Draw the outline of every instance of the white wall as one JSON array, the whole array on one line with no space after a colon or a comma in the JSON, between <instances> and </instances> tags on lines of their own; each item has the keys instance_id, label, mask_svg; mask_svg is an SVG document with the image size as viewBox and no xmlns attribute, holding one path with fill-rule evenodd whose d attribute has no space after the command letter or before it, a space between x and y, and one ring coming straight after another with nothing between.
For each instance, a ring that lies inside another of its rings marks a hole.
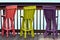
<instances>
[{"instance_id":1,"label":"white wall","mask_svg":"<svg viewBox=\"0 0 60 40\"><path fill-rule=\"evenodd\" d=\"M60 4L60 0L32 0L34 1L30 0L0 0L0 2L59 2Z\"/></svg>"}]
</instances>

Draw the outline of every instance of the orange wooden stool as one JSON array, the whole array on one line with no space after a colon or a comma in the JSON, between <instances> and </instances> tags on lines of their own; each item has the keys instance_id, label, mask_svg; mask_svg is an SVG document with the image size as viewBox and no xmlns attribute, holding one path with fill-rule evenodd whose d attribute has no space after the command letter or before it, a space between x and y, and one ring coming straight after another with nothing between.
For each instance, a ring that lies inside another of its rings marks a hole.
<instances>
[{"instance_id":1,"label":"orange wooden stool","mask_svg":"<svg viewBox=\"0 0 60 40\"><path fill-rule=\"evenodd\" d=\"M10 6L6 6L5 13L5 15L3 15L4 19L3 19L2 32L2 36L4 36L4 32L6 29L6 34L8 38L8 34L11 29L14 37L15 36L15 32L14 25L14 18L17 7L16 5L12 5ZM10 18L11 26L10 28L9 24L10 26L9 20Z\"/></svg>"}]
</instances>

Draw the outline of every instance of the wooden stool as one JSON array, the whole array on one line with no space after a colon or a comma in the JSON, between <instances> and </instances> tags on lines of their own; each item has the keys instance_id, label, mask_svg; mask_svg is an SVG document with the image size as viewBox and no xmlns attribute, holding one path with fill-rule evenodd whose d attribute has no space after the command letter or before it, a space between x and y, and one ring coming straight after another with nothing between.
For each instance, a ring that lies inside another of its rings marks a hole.
<instances>
[{"instance_id":1,"label":"wooden stool","mask_svg":"<svg viewBox=\"0 0 60 40\"><path fill-rule=\"evenodd\" d=\"M44 34L44 37L48 36L48 34L52 32L53 34L53 38L57 36L57 30L56 17L56 7L54 6L43 6L44 13L46 20L46 24L47 22L46 26L46 30ZM52 25L53 28L51 30L51 21L52 23L53 27Z\"/></svg>"},{"instance_id":2,"label":"wooden stool","mask_svg":"<svg viewBox=\"0 0 60 40\"><path fill-rule=\"evenodd\" d=\"M37 6L28 6L24 7L24 14L22 24L20 31L20 36L22 36L24 30L24 38L26 38L27 32L30 34L29 32L31 32L32 37L34 37L34 32L32 23L33 21L35 11L36 7Z\"/></svg>"},{"instance_id":3,"label":"wooden stool","mask_svg":"<svg viewBox=\"0 0 60 40\"><path fill-rule=\"evenodd\" d=\"M15 13L17 9L17 6L16 5L12 5L10 6L6 6L5 13L5 15L3 15L4 19L3 19L2 32L2 37L4 34L5 29L6 31L7 36L8 38L8 34L11 29L14 37L15 36L15 32L14 25L14 19ZM9 26L10 22L9 24L9 20L10 18L11 26L12 27Z\"/></svg>"}]
</instances>

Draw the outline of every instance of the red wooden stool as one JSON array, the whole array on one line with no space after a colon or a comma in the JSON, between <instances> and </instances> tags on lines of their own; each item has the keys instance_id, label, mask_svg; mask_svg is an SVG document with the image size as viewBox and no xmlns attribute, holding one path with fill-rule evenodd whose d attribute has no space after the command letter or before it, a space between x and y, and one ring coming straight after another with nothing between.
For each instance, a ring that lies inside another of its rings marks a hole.
<instances>
[{"instance_id":1,"label":"red wooden stool","mask_svg":"<svg viewBox=\"0 0 60 40\"><path fill-rule=\"evenodd\" d=\"M12 5L10 6L6 6L5 13L5 15L3 15L4 19L3 19L2 32L2 36L4 36L4 32L6 29L6 34L8 38L8 34L11 29L14 37L15 36L15 32L14 25L14 18L17 7L16 5ZM9 20L10 18L11 26L12 27L9 26L10 22L9 24Z\"/></svg>"}]
</instances>

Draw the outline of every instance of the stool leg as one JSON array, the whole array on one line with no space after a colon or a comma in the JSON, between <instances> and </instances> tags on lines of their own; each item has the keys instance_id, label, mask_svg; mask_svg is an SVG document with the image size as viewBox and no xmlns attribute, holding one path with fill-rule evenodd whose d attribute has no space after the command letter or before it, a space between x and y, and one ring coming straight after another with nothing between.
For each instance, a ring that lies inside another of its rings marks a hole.
<instances>
[{"instance_id":1,"label":"stool leg","mask_svg":"<svg viewBox=\"0 0 60 40\"><path fill-rule=\"evenodd\" d=\"M53 23L53 27L54 33L54 37L57 37L58 33L57 32L57 25L54 19Z\"/></svg>"},{"instance_id":2,"label":"stool leg","mask_svg":"<svg viewBox=\"0 0 60 40\"><path fill-rule=\"evenodd\" d=\"M13 31L13 36L17 35L15 34L15 30L13 26L12 33Z\"/></svg>"},{"instance_id":3,"label":"stool leg","mask_svg":"<svg viewBox=\"0 0 60 40\"><path fill-rule=\"evenodd\" d=\"M57 30L53 28L54 29L53 32L53 38L57 38L58 36Z\"/></svg>"},{"instance_id":4,"label":"stool leg","mask_svg":"<svg viewBox=\"0 0 60 40\"><path fill-rule=\"evenodd\" d=\"M58 36L57 30L54 30L53 28L53 38L57 38Z\"/></svg>"},{"instance_id":5,"label":"stool leg","mask_svg":"<svg viewBox=\"0 0 60 40\"><path fill-rule=\"evenodd\" d=\"M2 27L2 38L4 35L4 29Z\"/></svg>"},{"instance_id":6,"label":"stool leg","mask_svg":"<svg viewBox=\"0 0 60 40\"><path fill-rule=\"evenodd\" d=\"M6 23L6 19L3 20L2 31L2 38L4 35L4 27Z\"/></svg>"},{"instance_id":7,"label":"stool leg","mask_svg":"<svg viewBox=\"0 0 60 40\"><path fill-rule=\"evenodd\" d=\"M58 35L57 31L54 27L53 29L53 38L56 38Z\"/></svg>"},{"instance_id":8,"label":"stool leg","mask_svg":"<svg viewBox=\"0 0 60 40\"><path fill-rule=\"evenodd\" d=\"M30 20L28 20L29 30L30 30L30 26L31 27L29 24L30 24ZM30 31L29 32L28 30L28 35L30 35Z\"/></svg>"},{"instance_id":9,"label":"stool leg","mask_svg":"<svg viewBox=\"0 0 60 40\"><path fill-rule=\"evenodd\" d=\"M30 35L30 31L28 31L28 35Z\"/></svg>"},{"instance_id":10,"label":"stool leg","mask_svg":"<svg viewBox=\"0 0 60 40\"><path fill-rule=\"evenodd\" d=\"M50 21L47 17L46 19L46 23L47 21L46 27L46 31L45 31L44 36L45 37L49 34L51 33L46 32L49 31L50 29L50 25L51 19Z\"/></svg>"},{"instance_id":11,"label":"stool leg","mask_svg":"<svg viewBox=\"0 0 60 40\"><path fill-rule=\"evenodd\" d=\"M34 31L32 29L31 34L33 38L34 36Z\"/></svg>"},{"instance_id":12,"label":"stool leg","mask_svg":"<svg viewBox=\"0 0 60 40\"><path fill-rule=\"evenodd\" d=\"M13 36L17 35L15 33L14 25L14 21L15 20L11 19L12 26L12 30Z\"/></svg>"},{"instance_id":13,"label":"stool leg","mask_svg":"<svg viewBox=\"0 0 60 40\"><path fill-rule=\"evenodd\" d=\"M57 36L55 37L58 37L58 33L57 30L55 35Z\"/></svg>"},{"instance_id":14,"label":"stool leg","mask_svg":"<svg viewBox=\"0 0 60 40\"><path fill-rule=\"evenodd\" d=\"M57 32L57 27L58 29L56 21L56 16L55 9L52 14L52 19L53 25L53 29L55 33L54 32L54 37L57 37L58 33Z\"/></svg>"},{"instance_id":15,"label":"stool leg","mask_svg":"<svg viewBox=\"0 0 60 40\"><path fill-rule=\"evenodd\" d=\"M25 31L24 29L24 38L26 38L27 34L26 36L27 32L26 29L27 31L27 26L26 22L27 24L27 20L25 20L24 27Z\"/></svg>"},{"instance_id":16,"label":"stool leg","mask_svg":"<svg viewBox=\"0 0 60 40\"><path fill-rule=\"evenodd\" d=\"M15 29L13 29L13 36L17 35L15 33Z\"/></svg>"},{"instance_id":17,"label":"stool leg","mask_svg":"<svg viewBox=\"0 0 60 40\"><path fill-rule=\"evenodd\" d=\"M6 33L6 34L8 38L8 29Z\"/></svg>"},{"instance_id":18,"label":"stool leg","mask_svg":"<svg viewBox=\"0 0 60 40\"><path fill-rule=\"evenodd\" d=\"M21 28L20 32L20 36L22 36L23 32Z\"/></svg>"},{"instance_id":19,"label":"stool leg","mask_svg":"<svg viewBox=\"0 0 60 40\"><path fill-rule=\"evenodd\" d=\"M26 32L25 30L24 37L25 39L26 37Z\"/></svg>"},{"instance_id":20,"label":"stool leg","mask_svg":"<svg viewBox=\"0 0 60 40\"><path fill-rule=\"evenodd\" d=\"M30 35L30 31L29 30L28 35Z\"/></svg>"},{"instance_id":21,"label":"stool leg","mask_svg":"<svg viewBox=\"0 0 60 40\"><path fill-rule=\"evenodd\" d=\"M30 20L30 24L31 34L33 38L34 36L34 32L32 24L32 20Z\"/></svg>"},{"instance_id":22,"label":"stool leg","mask_svg":"<svg viewBox=\"0 0 60 40\"><path fill-rule=\"evenodd\" d=\"M8 18L6 22L7 23L6 30L6 34L8 38L8 33L9 29L8 31L9 27L8 29L9 25Z\"/></svg>"},{"instance_id":23,"label":"stool leg","mask_svg":"<svg viewBox=\"0 0 60 40\"><path fill-rule=\"evenodd\" d=\"M4 24L2 27L2 38L4 35Z\"/></svg>"},{"instance_id":24,"label":"stool leg","mask_svg":"<svg viewBox=\"0 0 60 40\"><path fill-rule=\"evenodd\" d=\"M20 35L21 37L23 33L22 29L24 28L24 21L23 19L22 24L20 31Z\"/></svg>"}]
</instances>

